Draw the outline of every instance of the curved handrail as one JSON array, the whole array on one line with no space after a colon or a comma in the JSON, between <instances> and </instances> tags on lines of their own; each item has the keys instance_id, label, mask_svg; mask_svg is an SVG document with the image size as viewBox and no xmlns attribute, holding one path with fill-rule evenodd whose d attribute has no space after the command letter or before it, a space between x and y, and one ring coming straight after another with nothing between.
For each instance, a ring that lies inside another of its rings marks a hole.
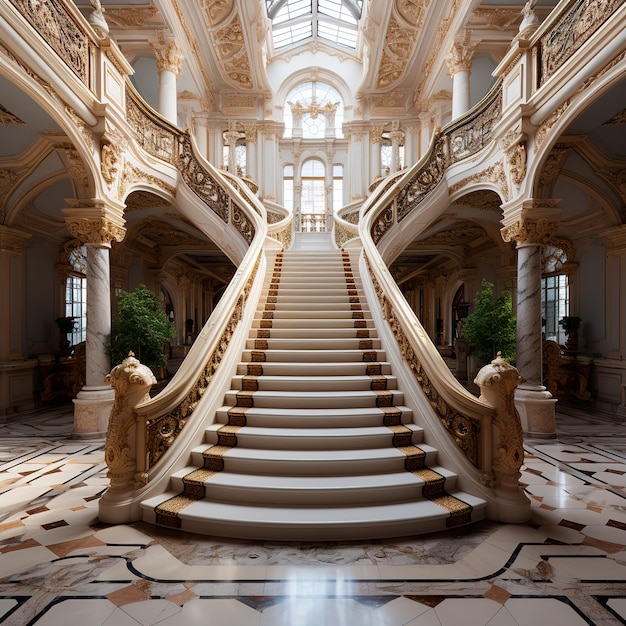
<instances>
[{"instance_id":1,"label":"curved handrail","mask_svg":"<svg viewBox=\"0 0 626 626\"><path fill-rule=\"evenodd\" d=\"M486 97L460 120L449 124L433 136L429 150L418 163L389 185L379 186L362 208L359 223L359 232L368 269L385 318L390 325L416 381L430 401L441 422L472 464L491 480L492 468L491 422L494 415L494 408L471 394L456 380L397 286L377 248L378 243L390 228L415 211L422 201L431 194L443 179L447 167L458 160L474 154L486 146L497 122L501 98L500 84L496 84Z\"/></svg>"},{"instance_id":2,"label":"curved handrail","mask_svg":"<svg viewBox=\"0 0 626 626\"><path fill-rule=\"evenodd\" d=\"M199 154L189 133L182 131L163 118L146 103L128 81L126 102L128 114L127 118L139 146L151 156L164 161L178 169L182 185L178 186L178 196L190 195L190 203L199 200L221 220L241 235L248 245L245 255L223 296L200 332L183 363L169 383L161 393L135 407L138 423L136 442L137 473L143 474L143 481L148 483L150 471L173 444L188 422L215 373L240 318L256 276L268 231L266 210L261 202L246 185L231 176L226 176Z\"/></svg>"}]
</instances>

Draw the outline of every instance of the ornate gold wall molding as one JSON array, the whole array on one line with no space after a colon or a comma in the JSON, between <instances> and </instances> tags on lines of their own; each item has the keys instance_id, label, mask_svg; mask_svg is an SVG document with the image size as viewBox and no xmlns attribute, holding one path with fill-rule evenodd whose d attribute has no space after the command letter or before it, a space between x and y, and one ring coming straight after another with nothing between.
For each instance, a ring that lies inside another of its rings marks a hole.
<instances>
[{"instance_id":1,"label":"ornate gold wall molding","mask_svg":"<svg viewBox=\"0 0 626 626\"><path fill-rule=\"evenodd\" d=\"M385 88L398 81L403 75L414 48L417 38L416 28L402 25L392 13L383 45L383 49L378 70L377 88Z\"/></svg>"},{"instance_id":2,"label":"ornate gold wall molding","mask_svg":"<svg viewBox=\"0 0 626 626\"><path fill-rule=\"evenodd\" d=\"M254 83L244 35L244 30L238 12L235 12L230 22L219 28L214 35L215 48L219 62L223 69L223 74L233 86L246 89L252 88Z\"/></svg>"},{"instance_id":3,"label":"ornate gold wall molding","mask_svg":"<svg viewBox=\"0 0 626 626\"><path fill-rule=\"evenodd\" d=\"M501 161L500 161L456 183L450 187L450 193L455 193L469 185L482 182L494 184L499 190L502 199L505 201L509 199L509 190L504 167Z\"/></svg>"},{"instance_id":4,"label":"ornate gold wall molding","mask_svg":"<svg viewBox=\"0 0 626 626\"><path fill-rule=\"evenodd\" d=\"M21 178L18 173L10 169L2 168L0 171L0 224L4 222L6 215L6 204L13 190L17 185L18 180Z\"/></svg>"},{"instance_id":5,"label":"ornate gold wall molding","mask_svg":"<svg viewBox=\"0 0 626 626\"><path fill-rule=\"evenodd\" d=\"M126 233L126 229L118 224L114 223L111 219L104 217L80 217L77 215L72 215L65 218L66 225L71 235L85 244L94 244L109 247L113 241L122 242ZM75 207L71 212L78 212L81 210ZM86 207L89 210L93 207Z\"/></svg>"},{"instance_id":6,"label":"ornate gold wall molding","mask_svg":"<svg viewBox=\"0 0 626 626\"><path fill-rule=\"evenodd\" d=\"M26 125L24 121L6 109L5 107L0 104L0 126L15 125L19 125L23 126Z\"/></svg>"},{"instance_id":7,"label":"ornate gold wall molding","mask_svg":"<svg viewBox=\"0 0 626 626\"><path fill-rule=\"evenodd\" d=\"M126 161L123 168L120 178L119 187L119 198L123 200L129 187L137 183L144 183L150 187L155 187L161 189L171 196L176 197L176 188L163 181L161 178L147 173L137 167Z\"/></svg>"},{"instance_id":8,"label":"ornate gold wall molding","mask_svg":"<svg viewBox=\"0 0 626 626\"><path fill-rule=\"evenodd\" d=\"M502 228L501 233L502 237L505 242L515 242L519 245L524 244L538 245L550 243L556 234L561 221L557 219L541 218L523 218L508 226Z\"/></svg>"}]
</instances>

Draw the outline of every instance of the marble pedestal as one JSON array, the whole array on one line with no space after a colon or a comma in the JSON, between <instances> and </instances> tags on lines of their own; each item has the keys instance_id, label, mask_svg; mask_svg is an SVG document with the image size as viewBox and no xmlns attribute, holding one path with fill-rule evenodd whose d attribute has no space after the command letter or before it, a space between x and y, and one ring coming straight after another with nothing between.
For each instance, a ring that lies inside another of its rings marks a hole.
<instances>
[{"instance_id":1,"label":"marble pedestal","mask_svg":"<svg viewBox=\"0 0 626 626\"><path fill-rule=\"evenodd\" d=\"M74 429L72 433L72 438L105 438L111 411L115 398L114 389L104 387L85 387L79 392L74 400Z\"/></svg>"},{"instance_id":2,"label":"marble pedestal","mask_svg":"<svg viewBox=\"0 0 626 626\"><path fill-rule=\"evenodd\" d=\"M555 406L557 401L544 386L520 385L515 392L515 406L520 416L523 433L526 438L556 438Z\"/></svg>"}]
</instances>

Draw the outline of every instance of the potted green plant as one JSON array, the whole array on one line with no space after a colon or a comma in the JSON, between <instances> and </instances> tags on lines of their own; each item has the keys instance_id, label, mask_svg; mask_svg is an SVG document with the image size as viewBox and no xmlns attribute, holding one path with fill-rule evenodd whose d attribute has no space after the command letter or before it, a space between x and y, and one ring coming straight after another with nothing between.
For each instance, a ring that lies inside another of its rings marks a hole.
<instances>
[{"instance_id":1,"label":"potted green plant","mask_svg":"<svg viewBox=\"0 0 626 626\"><path fill-rule=\"evenodd\" d=\"M567 338L565 346L565 350L570 353L577 353L579 348L578 337L578 333L582 320L579 316L565 316L560 319L558 323L566 334Z\"/></svg>"},{"instance_id":2,"label":"potted green plant","mask_svg":"<svg viewBox=\"0 0 626 626\"><path fill-rule=\"evenodd\" d=\"M151 369L157 378L163 378L166 363L165 346L168 340L175 336L174 326L165 312L165 308L163 304L152 291L142 284L131 292L121 291L118 296L117 303L117 314L113 320L111 338L111 356L112 366L120 363L128 356L129 352L133 352L138 360Z\"/></svg>"},{"instance_id":3,"label":"potted green plant","mask_svg":"<svg viewBox=\"0 0 626 626\"><path fill-rule=\"evenodd\" d=\"M484 279L481 283L482 289L477 295L474 306L474 311L463 321L463 335L470 345L470 350L482 365L489 363L496 357L498 352L510 362L514 362L516 354L516 319L513 313L510 294L505 292L498 296L494 296L494 285Z\"/></svg>"}]
</instances>

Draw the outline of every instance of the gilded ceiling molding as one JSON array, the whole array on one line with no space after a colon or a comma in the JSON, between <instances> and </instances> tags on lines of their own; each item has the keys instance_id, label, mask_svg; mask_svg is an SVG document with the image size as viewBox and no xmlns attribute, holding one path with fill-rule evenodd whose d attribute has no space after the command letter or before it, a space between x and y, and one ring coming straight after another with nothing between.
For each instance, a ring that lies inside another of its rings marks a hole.
<instances>
[{"instance_id":1,"label":"gilded ceiling molding","mask_svg":"<svg viewBox=\"0 0 626 626\"><path fill-rule=\"evenodd\" d=\"M20 177L16 172L10 169L2 168L0 171L0 223L4 222L6 215L6 204L10 196L12 191L16 186L17 181Z\"/></svg>"},{"instance_id":2,"label":"gilded ceiling molding","mask_svg":"<svg viewBox=\"0 0 626 626\"><path fill-rule=\"evenodd\" d=\"M215 26L223 22L233 12L235 5L235 0L202 0L201 8L208 22L211 26Z\"/></svg>"},{"instance_id":3,"label":"gilded ceiling molding","mask_svg":"<svg viewBox=\"0 0 626 626\"><path fill-rule=\"evenodd\" d=\"M557 179L563 164L573 148L571 144L556 144L550 152L547 158L542 165L539 177L538 186L538 196L543 198L552 196L552 189Z\"/></svg>"},{"instance_id":4,"label":"gilded ceiling molding","mask_svg":"<svg viewBox=\"0 0 626 626\"><path fill-rule=\"evenodd\" d=\"M381 56L381 60L379 65L377 87L382 88L387 87L396 82L402 77L412 53L417 40L417 31L415 27L403 26L392 13L383 45L383 51Z\"/></svg>"},{"instance_id":5,"label":"gilded ceiling molding","mask_svg":"<svg viewBox=\"0 0 626 626\"><path fill-rule=\"evenodd\" d=\"M236 12L229 23L215 31L214 42L218 59L229 82L241 88L249 89L253 87L253 79L246 46L243 27L238 13Z\"/></svg>"},{"instance_id":6,"label":"gilded ceiling molding","mask_svg":"<svg viewBox=\"0 0 626 626\"><path fill-rule=\"evenodd\" d=\"M534 137L535 147L539 148L545 139L549 131L558 121L570 105L570 100L568 100L563 103L546 118L538 127Z\"/></svg>"},{"instance_id":7,"label":"gilded ceiling molding","mask_svg":"<svg viewBox=\"0 0 626 626\"><path fill-rule=\"evenodd\" d=\"M207 103L209 111L215 111L217 108L214 96L214 86L212 81L207 73L203 59L203 55L199 51L195 36L191 31L181 10L177 0L170 0L171 4L177 15L179 23L185 34L185 40L196 61L196 66L203 79L205 88L204 97Z\"/></svg>"},{"instance_id":8,"label":"gilded ceiling molding","mask_svg":"<svg viewBox=\"0 0 626 626\"><path fill-rule=\"evenodd\" d=\"M9 111L4 107L0 103L0 126L15 125L19 125L23 126L27 124L18 117Z\"/></svg>"},{"instance_id":9,"label":"gilded ceiling molding","mask_svg":"<svg viewBox=\"0 0 626 626\"><path fill-rule=\"evenodd\" d=\"M626 124L626 108L623 109L610 119L603 123L604 126L613 125L622 125Z\"/></svg>"},{"instance_id":10,"label":"gilded ceiling molding","mask_svg":"<svg viewBox=\"0 0 626 626\"><path fill-rule=\"evenodd\" d=\"M396 0L396 7L398 12L405 21L416 28L421 28L422 25L425 18L425 13L427 8L430 3L430 0Z\"/></svg>"},{"instance_id":11,"label":"gilded ceiling molding","mask_svg":"<svg viewBox=\"0 0 626 626\"><path fill-rule=\"evenodd\" d=\"M93 146L94 136L90 127L69 105L65 105L64 110L67 116L72 120L86 144L90 148Z\"/></svg>"},{"instance_id":12,"label":"gilded ceiling molding","mask_svg":"<svg viewBox=\"0 0 626 626\"><path fill-rule=\"evenodd\" d=\"M501 31L505 31L514 26L517 21L519 21L520 11L516 9L509 9L498 7L479 7L472 12L472 17L485 23L482 27Z\"/></svg>"},{"instance_id":13,"label":"gilded ceiling molding","mask_svg":"<svg viewBox=\"0 0 626 626\"><path fill-rule=\"evenodd\" d=\"M90 179L86 168L83 159L74 145L70 143L63 143L53 146L66 166L69 176L73 183L75 191L77 197L88 197L90 188Z\"/></svg>"},{"instance_id":14,"label":"gilded ceiling molding","mask_svg":"<svg viewBox=\"0 0 626 626\"><path fill-rule=\"evenodd\" d=\"M420 82L414 92L414 102L419 102L421 95L425 90L424 85L430 76L436 60L440 55L443 43L446 39L449 30L460 7L462 0L454 0L448 16L440 21L437 27L436 43L429 58L423 68Z\"/></svg>"},{"instance_id":15,"label":"gilded ceiling molding","mask_svg":"<svg viewBox=\"0 0 626 626\"><path fill-rule=\"evenodd\" d=\"M153 7L119 8L106 7L106 19L120 29L129 30L135 30L142 27L151 29L155 27L158 17L158 23L165 26L165 21L158 10Z\"/></svg>"},{"instance_id":16,"label":"gilded ceiling molding","mask_svg":"<svg viewBox=\"0 0 626 626\"><path fill-rule=\"evenodd\" d=\"M524 244L538 245L551 243L557 231L561 221L557 219L539 218L523 218L514 223L501 229L501 234L504 241L508 243L514 241L519 245Z\"/></svg>"}]
</instances>

